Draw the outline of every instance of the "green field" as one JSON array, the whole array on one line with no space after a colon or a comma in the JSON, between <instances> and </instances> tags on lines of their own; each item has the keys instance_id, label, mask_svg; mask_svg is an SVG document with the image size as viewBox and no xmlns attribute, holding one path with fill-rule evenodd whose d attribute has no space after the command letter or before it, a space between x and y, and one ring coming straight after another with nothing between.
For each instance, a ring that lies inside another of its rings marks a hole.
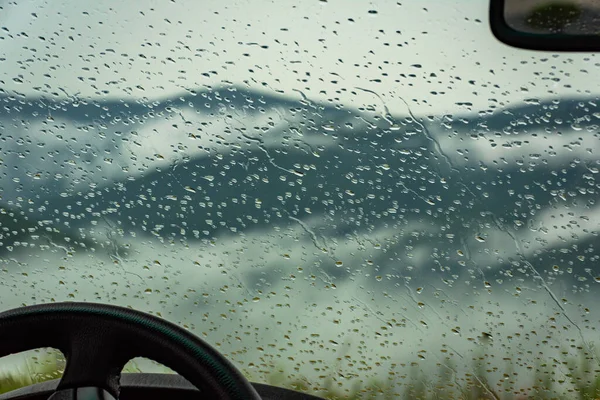
<instances>
[{"instance_id":1,"label":"green field","mask_svg":"<svg viewBox=\"0 0 600 400\"><path fill-rule=\"evenodd\" d=\"M438 364L438 372L426 375L420 368L418 362L413 362L409 375L401 375L392 370L388 371L387 376L376 379L363 380L356 378L349 386L342 372L333 367L331 376L322 376L316 381L290 376L281 369L255 380L263 381L271 384L317 395L330 400L353 399L372 399L383 400L400 398L405 399L519 399L596 399L600 397L600 368L595 354L591 355L580 350L579 359L566 357L561 361L553 359L549 362L541 362L530 370L530 376L525 377L531 382L525 386L516 386L517 374L510 362L506 365L501 379L492 381L490 377L498 369L486 369L487 361L483 352L473 359L470 372L458 374L455 361L449 359L443 364ZM16 362L5 363L4 368L0 369L0 394L25 386L61 377L66 362L59 352L37 350L27 353ZM143 372L133 360L125 366L123 373ZM568 372L562 375L558 374L559 368ZM170 369L163 367L165 372L173 373Z\"/></svg>"}]
</instances>

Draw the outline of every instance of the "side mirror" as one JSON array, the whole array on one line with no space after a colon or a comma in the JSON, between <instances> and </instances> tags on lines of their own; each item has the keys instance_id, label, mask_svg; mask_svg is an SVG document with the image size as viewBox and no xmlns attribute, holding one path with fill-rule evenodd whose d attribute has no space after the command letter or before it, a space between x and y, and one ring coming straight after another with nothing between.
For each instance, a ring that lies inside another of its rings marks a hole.
<instances>
[{"instance_id":1,"label":"side mirror","mask_svg":"<svg viewBox=\"0 0 600 400\"><path fill-rule=\"evenodd\" d=\"M506 44L518 48L548 51L600 51L600 0L490 0L490 23L492 32L497 39Z\"/></svg>"}]
</instances>

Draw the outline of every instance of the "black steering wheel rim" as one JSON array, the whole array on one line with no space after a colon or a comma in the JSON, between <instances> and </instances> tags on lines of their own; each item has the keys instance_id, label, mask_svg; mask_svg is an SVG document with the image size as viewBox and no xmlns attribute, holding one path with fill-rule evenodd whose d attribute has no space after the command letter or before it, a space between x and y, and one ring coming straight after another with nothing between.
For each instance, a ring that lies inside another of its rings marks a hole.
<instances>
[{"instance_id":1,"label":"black steering wheel rim","mask_svg":"<svg viewBox=\"0 0 600 400\"><path fill-rule=\"evenodd\" d=\"M135 357L147 357L172 368L200 390L219 399L260 399L259 395L243 375L223 356L204 341L174 324L151 315L127 308L95 303L67 302L27 306L0 313L0 357L36 348L51 347L60 350L68 361L64 373L56 391L85 387L97 387L108 391L113 397L118 398L120 373L126 362Z\"/></svg>"}]
</instances>

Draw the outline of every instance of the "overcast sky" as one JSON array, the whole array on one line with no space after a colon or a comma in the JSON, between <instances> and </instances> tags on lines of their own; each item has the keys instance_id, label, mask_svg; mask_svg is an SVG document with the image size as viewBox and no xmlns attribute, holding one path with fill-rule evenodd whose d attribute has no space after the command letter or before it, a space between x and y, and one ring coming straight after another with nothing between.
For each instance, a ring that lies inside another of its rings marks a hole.
<instances>
[{"instance_id":1,"label":"overcast sky","mask_svg":"<svg viewBox=\"0 0 600 400\"><path fill-rule=\"evenodd\" d=\"M496 41L490 33L487 20L488 1L391 1L371 2L350 0L306 1L227 1L214 0L192 1L143 1L123 7L119 0L97 2L74 0L43 1L29 0L6 6L0 15L1 35L5 38L0 43L0 78L4 89L32 95L42 94L35 87L61 95L161 98L203 85L240 84L267 91L281 90L287 95L300 98L299 90L312 99L338 99L347 106L371 104L381 107L381 101L371 93L355 89L359 87L378 92L391 110L402 112L406 107L399 97L404 97L419 113L456 111L456 102L473 103L476 111L498 103L532 97L583 95L589 89L590 72L598 62L596 55L582 54L557 55L512 49Z\"/></svg>"}]
</instances>

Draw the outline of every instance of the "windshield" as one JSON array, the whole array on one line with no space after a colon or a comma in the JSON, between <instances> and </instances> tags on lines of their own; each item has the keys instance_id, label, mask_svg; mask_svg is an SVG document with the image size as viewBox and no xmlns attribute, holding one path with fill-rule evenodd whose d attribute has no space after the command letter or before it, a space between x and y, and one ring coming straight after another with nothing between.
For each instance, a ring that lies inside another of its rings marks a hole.
<instances>
[{"instance_id":1,"label":"windshield","mask_svg":"<svg viewBox=\"0 0 600 400\"><path fill-rule=\"evenodd\" d=\"M4 2L0 7L0 309L56 301L88 301L135 307L177 323L212 344L253 380L331 397L379 393L428 397L506 398L597 390L600 365L595 348L600 311L594 307L600 280L598 181L599 161L599 58L592 54L555 54L512 49L494 40L487 23L488 1L226 1L154 1L136 2L43 1Z\"/></svg>"}]
</instances>

